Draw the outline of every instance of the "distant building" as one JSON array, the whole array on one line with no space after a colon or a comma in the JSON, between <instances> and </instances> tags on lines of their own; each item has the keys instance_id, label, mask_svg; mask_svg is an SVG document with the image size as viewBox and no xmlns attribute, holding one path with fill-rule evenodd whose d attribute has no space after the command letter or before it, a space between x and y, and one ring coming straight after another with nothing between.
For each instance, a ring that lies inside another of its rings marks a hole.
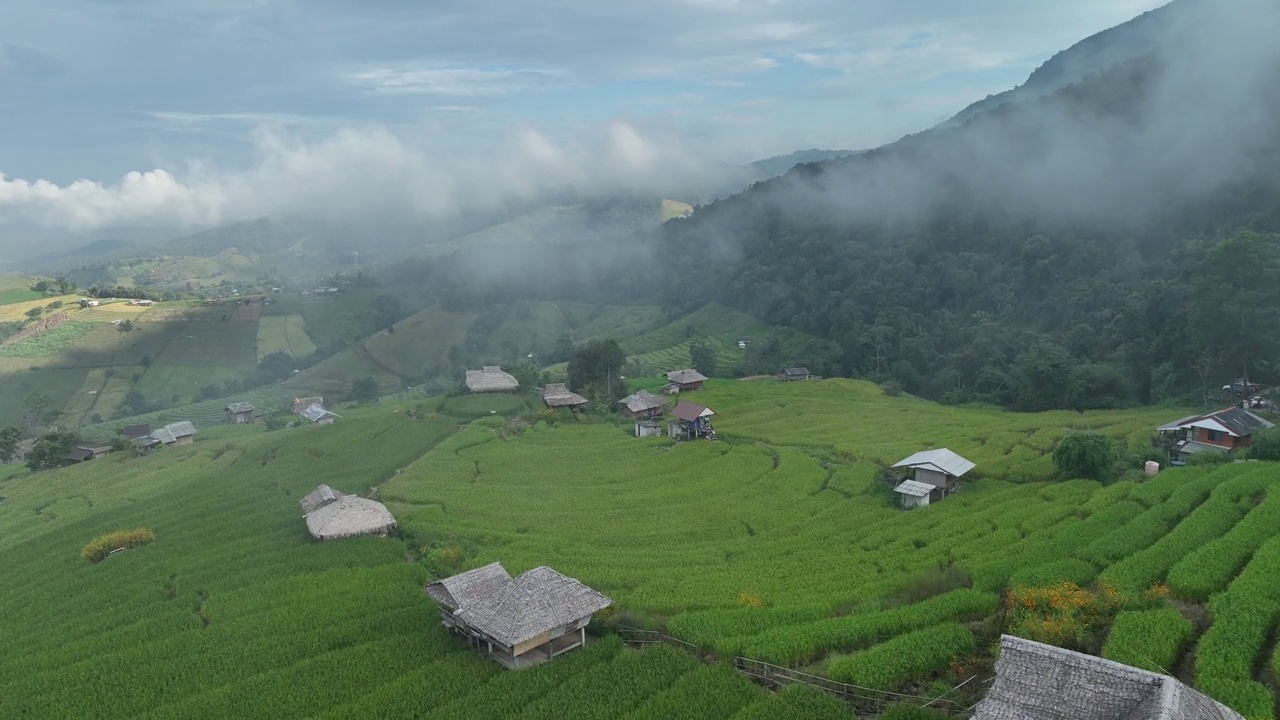
<instances>
[{"instance_id":1,"label":"distant building","mask_svg":"<svg viewBox=\"0 0 1280 720\"><path fill-rule=\"evenodd\" d=\"M292 408L293 414L301 414L308 408L312 406L323 406L324 402L324 398L319 396L314 397L294 398Z\"/></svg>"},{"instance_id":2,"label":"distant building","mask_svg":"<svg viewBox=\"0 0 1280 720\"><path fill-rule=\"evenodd\" d=\"M109 454L112 450L111 446L78 446L71 451L63 458L68 461L76 463L80 462L84 462L102 457Z\"/></svg>"},{"instance_id":3,"label":"distant building","mask_svg":"<svg viewBox=\"0 0 1280 720\"><path fill-rule=\"evenodd\" d=\"M255 406L246 402L236 402L228 405L225 409L227 416L227 422L231 424L251 424L255 422Z\"/></svg>"},{"instance_id":4,"label":"distant building","mask_svg":"<svg viewBox=\"0 0 1280 720\"><path fill-rule=\"evenodd\" d=\"M682 401L672 411L672 416L668 423L668 435L673 438L687 440L692 440L702 438L715 440L716 434L711 423L711 419L716 413L709 408L699 404Z\"/></svg>"},{"instance_id":5,"label":"distant building","mask_svg":"<svg viewBox=\"0 0 1280 720\"><path fill-rule=\"evenodd\" d=\"M1165 440L1173 464L1185 464L1193 455L1206 452L1224 453L1245 448L1252 442L1253 435L1260 430L1272 428L1274 424L1240 407L1233 406L1212 413L1187 417L1162 426L1157 430Z\"/></svg>"},{"instance_id":6,"label":"distant building","mask_svg":"<svg viewBox=\"0 0 1280 720\"><path fill-rule=\"evenodd\" d=\"M907 480L902 482L894 488L894 492L898 494L903 508L908 509L930 505L931 495L937 490L933 485L913 480Z\"/></svg>"},{"instance_id":7,"label":"distant building","mask_svg":"<svg viewBox=\"0 0 1280 720\"><path fill-rule=\"evenodd\" d=\"M482 370L468 370L465 374L465 382L469 391L473 393L506 392L513 392L519 389L519 384L515 377L503 371L500 366L483 366Z\"/></svg>"},{"instance_id":8,"label":"distant building","mask_svg":"<svg viewBox=\"0 0 1280 720\"><path fill-rule=\"evenodd\" d=\"M786 382L810 380L813 377L806 367L793 367L782 370L781 379Z\"/></svg>"},{"instance_id":9,"label":"distant building","mask_svg":"<svg viewBox=\"0 0 1280 720\"><path fill-rule=\"evenodd\" d=\"M197 429L191 421L179 421L155 430L151 432L150 438L164 445L188 445L193 443Z\"/></svg>"},{"instance_id":10,"label":"distant building","mask_svg":"<svg viewBox=\"0 0 1280 720\"><path fill-rule=\"evenodd\" d=\"M318 540L331 540L366 535L388 535L397 527L397 521L382 503L352 495L345 495L326 485L321 485L300 501L309 533Z\"/></svg>"},{"instance_id":11,"label":"distant building","mask_svg":"<svg viewBox=\"0 0 1280 720\"><path fill-rule=\"evenodd\" d=\"M443 625L465 637L471 645L487 652L490 657L508 669L517 669L539 664L586 644L585 628L595 613L610 606L611 600L580 582L543 565L512 578L498 562L426 585L425 592L439 604Z\"/></svg>"},{"instance_id":12,"label":"distant building","mask_svg":"<svg viewBox=\"0 0 1280 720\"><path fill-rule=\"evenodd\" d=\"M132 305L146 307L150 307L156 304L155 301L147 299L139 299L141 300L136 300L131 303Z\"/></svg>"},{"instance_id":13,"label":"distant building","mask_svg":"<svg viewBox=\"0 0 1280 720\"><path fill-rule=\"evenodd\" d=\"M651 419L661 414L665 409L667 404L665 400L645 390L641 390L620 400L619 403L622 407L622 415L634 419Z\"/></svg>"},{"instance_id":14,"label":"distant building","mask_svg":"<svg viewBox=\"0 0 1280 720\"><path fill-rule=\"evenodd\" d=\"M318 405L311 405L302 412L301 415L315 425L332 425L339 416L332 412Z\"/></svg>"},{"instance_id":15,"label":"distant building","mask_svg":"<svg viewBox=\"0 0 1280 720\"><path fill-rule=\"evenodd\" d=\"M667 372L666 376L669 382L677 387L680 392L684 392L702 389L703 385L707 378L695 369L684 369L682 370Z\"/></svg>"},{"instance_id":16,"label":"distant building","mask_svg":"<svg viewBox=\"0 0 1280 720\"><path fill-rule=\"evenodd\" d=\"M572 410L580 410L586 406L588 402L586 398L567 389L566 385L562 383L550 383L543 388L542 397L545 406L552 409L563 408L568 408Z\"/></svg>"},{"instance_id":17,"label":"distant building","mask_svg":"<svg viewBox=\"0 0 1280 720\"><path fill-rule=\"evenodd\" d=\"M971 720L1244 720L1243 716L1173 678L1101 658L1006 635L1001 637L1001 648L994 681L983 700L976 707Z\"/></svg>"},{"instance_id":18,"label":"distant building","mask_svg":"<svg viewBox=\"0 0 1280 720\"><path fill-rule=\"evenodd\" d=\"M663 435L660 423L650 420L637 420L635 423L635 433L636 437L654 437Z\"/></svg>"},{"instance_id":19,"label":"distant building","mask_svg":"<svg viewBox=\"0 0 1280 720\"><path fill-rule=\"evenodd\" d=\"M151 426L147 424L138 424L124 427L122 432L124 437L128 440L132 441L147 437L151 434Z\"/></svg>"},{"instance_id":20,"label":"distant building","mask_svg":"<svg viewBox=\"0 0 1280 720\"><path fill-rule=\"evenodd\" d=\"M945 448L919 452L893 465L893 468L906 468L912 471L912 480L932 487L926 502L916 502L913 506L936 502L957 489L959 478L974 468L975 464ZM907 502L906 497L914 497L906 492L900 492L904 497L904 506ZM909 490L914 492L919 490L914 487Z\"/></svg>"}]
</instances>

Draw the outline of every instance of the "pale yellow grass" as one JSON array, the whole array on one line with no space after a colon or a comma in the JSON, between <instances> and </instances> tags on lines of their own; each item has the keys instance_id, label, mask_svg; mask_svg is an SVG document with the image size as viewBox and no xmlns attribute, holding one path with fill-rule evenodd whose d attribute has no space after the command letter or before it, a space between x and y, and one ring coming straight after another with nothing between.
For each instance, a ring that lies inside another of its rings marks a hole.
<instances>
[{"instance_id":1,"label":"pale yellow grass","mask_svg":"<svg viewBox=\"0 0 1280 720\"><path fill-rule=\"evenodd\" d=\"M55 301L63 301L63 307L53 311L49 311L44 314L46 315L65 310L79 309L78 301L80 296L76 295L65 295L34 300L0 305L0 322L9 322L25 320L27 312L33 308L43 308Z\"/></svg>"}]
</instances>

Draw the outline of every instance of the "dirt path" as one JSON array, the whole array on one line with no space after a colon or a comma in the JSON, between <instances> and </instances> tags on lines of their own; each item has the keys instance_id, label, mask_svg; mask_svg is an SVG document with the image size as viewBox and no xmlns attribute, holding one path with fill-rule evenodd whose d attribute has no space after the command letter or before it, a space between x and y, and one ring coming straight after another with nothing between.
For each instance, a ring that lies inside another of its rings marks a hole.
<instances>
[{"instance_id":1,"label":"dirt path","mask_svg":"<svg viewBox=\"0 0 1280 720\"><path fill-rule=\"evenodd\" d=\"M555 308L569 330L569 334L571 342L576 342L576 339L574 335L574 327L567 317L555 302L549 302Z\"/></svg>"}]
</instances>

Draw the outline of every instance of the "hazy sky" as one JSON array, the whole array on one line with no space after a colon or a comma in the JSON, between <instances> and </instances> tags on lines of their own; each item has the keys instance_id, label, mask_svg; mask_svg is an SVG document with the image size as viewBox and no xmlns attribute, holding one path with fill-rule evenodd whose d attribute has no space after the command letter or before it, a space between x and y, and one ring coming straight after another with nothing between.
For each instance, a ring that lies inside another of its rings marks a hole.
<instances>
[{"instance_id":1,"label":"hazy sky","mask_svg":"<svg viewBox=\"0 0 1280 720\"><path fill-rule=\"evenodd\" d=\"M381 0L8 0L0 5L0 221L19 214L39 222L74 225L147 220L156 215L189 222L219 221L234 198L261 196L261 182L315 178L339 195L339 178L391 168L401 185L427 172L432 193L445 186L463 194L478 181L468 163L519 155L499 182L526 188L548 163L557 182L596 178L589 164L600 156L621 161L616 175L656 166L656 157L740 162L808 147L868 148L935 124L974 100L1019 84L1041 61L1083 38L1162 4L1161 0L967 0L654 0L624 3L595 0L432 0L424 2ZM193 201L221 192L220 205ZM268 201L236 214L273 210Z\"/></svg>"}]
</instances>

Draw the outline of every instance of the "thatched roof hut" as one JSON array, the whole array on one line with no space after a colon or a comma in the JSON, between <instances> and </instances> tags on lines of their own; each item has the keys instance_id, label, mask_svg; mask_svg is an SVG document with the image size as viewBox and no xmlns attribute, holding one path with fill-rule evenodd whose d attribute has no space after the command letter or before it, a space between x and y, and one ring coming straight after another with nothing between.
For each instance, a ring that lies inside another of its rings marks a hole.
<instances>
[{"instance_id":1,"label":"thatched roof hut","mask_svg":"<svg viewBox=\"0 0 1280 720\"><path fill-rule=\"evenodd\" d=\"M382 503L350 495L346 495L333 502L322 506L305 516L307 527L312 536L320 540L328 540L345 538L363 535L387 535L397 524L395 519Z\"/></svg>"},{"instance_id":2,"label":"thatched roof hut","mask_svg":"<svg viewBox=\"0 0 1280 720\"><path fill-rule=\"evenodd\" d=\"M504 646L513 648L534 640L558 627L573 625L612 604L610 599L574 579L545 566L539 566L520 575L456 613L456 618Z\"/></svg>"},{"instance_id":3,"label":"thatched roof hut","mask_svg":"<svg viewBox=\"0 0 1280 720\"><path fill-rule=\"evenodd\" d=\"M569 390L564 383L549 383L543 388L542 398L545 405L549 408L562 408L567 407L573 409L584 407L588 402L586 398Z\"/></svg>"},{"instance_id":4,"label":"thatched roof hut","mask_svg":"<svg viewBox=\"0 0 1280 720\"><path fill-rule=\"evenodd\" d=\"M426 586L425 590L429 596L451 612L456 612L475 603L510 582L512 578L500 563L495 562L478 568L434 582Z\"/></svg>"},{"instance_id":5,"label":"thatched roof hut","mask_svg":"<svg viewBox=\"0 0 1280 720\"><path fill-rule=\"evenodd\" d=\"M996 666L996 679L985 699L977 706L973 720L1181 720L1244 720L1242 716L1169 676L1157 674L1104 659L1010 636L1002 636L1001 654Z\"/></svg>"},{"instance_id":6,"label":"thatched roof hut","mask_svg":"<svg viewBox=\"0 0 1280 720\"><path fill-rule=\"evenodd\" d=\"M708 378L695 369L689 368L680 370L667 372L666 376L669 382L677 386L681 391L701 389L704 383Z\"/></svg>"},{"instance_id":7,"label":"thatched roof hut","mask_svg":"<svg viewBox=\"0 0 1280 720\"><path fill-rule=\"evenodd\" d=\"M631 417L637 417L654 414L666 408L666 402L660 397L645 390L641 390L626 397L618 402L624 407L624 413Z\"/></svg>"},{"instance_id":8,"label":"thatched roof hut","mask_svg":"<svg viewBox=\"0 0 1280 720\"><path fill-rule=\"evenodd\" d=\"M344 494L335 490L326 484L321 484L310 493L302 498L300 502L303 512L304 517L317 509L343 498Z\"/></svg>"},{"instance_id":9,"label":"thatched roof hut","mask_svg":"<svg viewBox=\"0 0 1280 720\"><path fill-rule=\"evenodd\" d=\"M515 377L503 371L500 366L485 366L480 370L470 370L466 371L465 383L469 391L475 393L498 392L508 392L518 390L519 384Z\"/></svg>"}]
</instances>

